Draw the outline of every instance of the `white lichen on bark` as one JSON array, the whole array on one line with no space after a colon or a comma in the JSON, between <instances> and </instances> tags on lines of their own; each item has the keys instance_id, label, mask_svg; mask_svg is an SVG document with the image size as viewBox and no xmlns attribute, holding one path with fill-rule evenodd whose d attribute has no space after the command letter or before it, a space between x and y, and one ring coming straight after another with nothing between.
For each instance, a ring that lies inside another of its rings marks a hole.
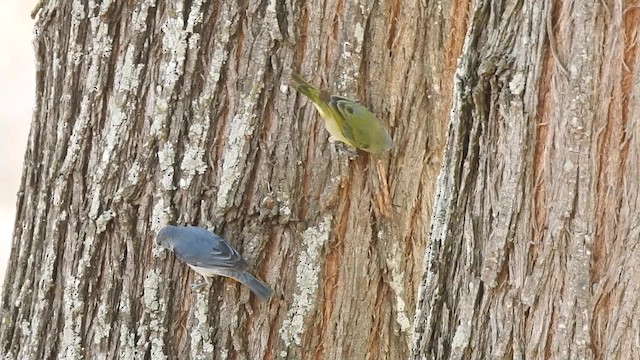
<instances>
[{"instance_id":1,"label":"white lichen on bark","mask_svg":"<svg viewBox=\"0 0 640 360\"><path fill-rule=\"evenodd\" d=\"M84 303L78 289L80 280L73 276L67 278L64 288L63 302L64 314L64 320L63 331L61 339L61 350L58 357L60 359L83 359L80 332L82 311Z\"/></svg>"},{"instance_id":2,"label":"white lichen on bark","mask_svg":"<svg viewBox=\"0 0 640 360\"><path fill-rule=\"evenodd\" d=\"M262 68L256 75L256 81L249 94L243 96L241 100L242 108L230 122L228 127L226 144L222 162L222 167L220 179L220 185L218 190L217 201L218 210L222 211L228 207L231 191L236 184L242 174L242 161L246 160L244 153L247 143L247 138L254 132L256 115L255 110L260 93L264 85L261 81L257 80L262 78Z\"/></svg>"},{"instance_id":3,"label":"white lichen on bark","mask_svg":"<svg viewBox=\"0 0 640 360\"><path fill-rule=\"evenodd\" d=\"M175 189L173 184L174 170L173 164L174 166L175 151L173 145L169 143L165 143L162 147L158 152L158 159L159 165L161 172L161 177L159 181L161 189L165 191L170 191Z\"/></svg>"},{"instance_id":4,"label":"white lichen on bark","mask_svg":"<svg viewBox=\"0 0 640 360\"><path fill-rule=\"evenodd\" d=\"M147 30L147 21L148 13L149 9L156 6L155 0L145 0L136 7L133 12L132 17L132 29L136 32L141 33L145 33Z\"/></svg>"},{"instance_id":5,"label":"white lichen on bark","mask_svg":"<svg viewBox=\"0 0 640 360\"><path fill-rule=\"evenodd\" d=\"M108 339L112 329L110 321L108 320L108 316L110 312L108 308L111 305L104 302L100 302L98 309L98 313L96 319L96 324L93 328L94 337L93 340L93 344L100 344L103 339ZM103 357L106 358L106 354L103 354Z\"/></svg>"},{"instance_id":6,"label":"white lichen on bark","mask_svg":"<svg viewBox=\"0 0 640 360\"><path fill-rule=\"evenodd\" d=\"M356 21L345 24L346 40L342 44L341 48L340 81L338 85L338 91L344 93L358 80L360 69L362 62L362 52L364 44L365 27L363 25L370 13L373 4L370 2L363 2L359 4L355 3L345 8L346 15ZM352 98L357 99L354 93Z\"/></svg>"},{"instance_id":7,"label":"white lichen on bark","mask_svg":"<svg viewBox=\"0 0 640 360\"><path fill-rule=\"evenodd\" d=\"M139 79L142 66L134 63L133 57L136 50L134 45L129 45L125 51L124 59L116 65L114 76L115 90L110 96L108 100L108 108L107 119L108 129L106 134L102 140L103 146L100 161L94 174L92 183L94 187L91 192L92 196L92 200L90 208L90 217L94 219L97 217L100 209L100 201L102 198L102 187L105 176L111 168L115 165L112 157L114 151L121 142L126 138L127 126L125 126L129 120L129 114L135 110L132 106L131 98L135 99L138 94L137 90L140 79ZM110 47L108 52L101 50L102 56L108 56L110 52ZM99 28L107 29L107 25L103 25Z\"/></svg>"},{"instance_id":8,"label":"white lichen on bark","mask_svg":"<svg viewBox=\"0 0 640 360\"><path fill-rule=\"evenodd\" d=\"M406 304L404 299L405 277L404 271L402 271L403 259L402 252L397 242L392 242L391 248L387 255L386 262L388 267L391 271L391 280L389 284L394 292L395 298L396 323L400 326L401 331L404 333L408 333L412 326L412 322L409 319L406 313ZM411 346L411 336L406 337L409 349ZM383 234L378 234L378 238L382 238Z\"/></svg>"},{"instance_id":9,"label":"white lichen on bark","mask_svg":"<svg viewBox=\"0 0 640 360\"><path fill-rule=\"evenodd\" d=\"M189 187L193 178L197 174L204 174L208 166L203 159L205 153L206 137L211 121L210 114L213 101L218 88L218 82L220 78L220 74L228 56L228 44L230 36L231 21L229 19L229 11L224 4L220 16L222 24L216 33L213 53L204 87L199 97L192 102L193 116L188 135L189 141L180 166L184 174L180 181L180 187L184 189ZM189 24L196 21L190 15ZM196 6L201 6L198 4L194 4L194 13Z\"/></svg>"},{"instance_id":10,"label":"white lichen on bark","mask_svg":"<svg viewBox=\"0 0 640 360\"><path fill-rule=\"evenodd\" d=\"M169 2L165 14L165 19L161 26L163 35L162 40L162 52L163 56L159 68L161 69L157 81L157 85L154 90L155 92L152 97L154 101L152 113L152 122L150 132L152 136L156 136L160 134L168 120L168 109L180 77L183 75L187 44L187 33L184 29L186 25L183 16L183 2Z\"/></svg>"},{"instance_id":11,"label":"white lichen on bark","mask_svg":"<svg viewBox=\"0 0 640 360\"><path fill-rule=\"evenodd\" d=\"M319 274L321 270L321 251L329 238L331 227L332 217L327 215L317 227L310 227L306 229L302 235L302 250L299 255L298 264L296 270L296 292L293 296L292 303L280 330L279 329L280 336L286 348L281 351L281 355L286 356L288 347L292 345L300 346L302 341L300 337L304 330L304 325L305 317L316 305Z\"/></svg>"},{"instance_id":12,"label":"white lichen on bark","mask_svg":"<svg viewBox=\"0 0 640 360\"><path fill-rule=\"evenodd\" d=\"M96 220L95 225L96 223L96 234L99 234L105 231L106 229L107 224L114 218L116 214L113 210L109 209L101 214Z\"/></svg>"},{"instance_id":13,"label":"white lichen on bark","mask_svg":"<svg viewBox=\"0 0 640 360\"><path fill-rule=\"evenodd\" d=\"M183 172L183 176L180 180L180 188L185 189L189 187L193 178L197 174L204 174L207 168L206 164L202 159L205 152L206 136L209 126L209 121L208 117L198 119L194 118L194 122L191 124L188 135L189 143L184 153L180 167Z\"/></svg>"},{"instance_id":14,"label":"white lichen on bark","mask_svg":"<svg viewBox=\"0 0 640 360\"><path fill-rule=\"evenodd\" d=\"M112 40L108 34L108 26L99 19L100 14L90 19L90 32L94 35L88 53L84 53L79 44L71 47L67 67L71 69L71 64L78 65L81 58L85 57L90 59L89 66L84 86L87 91L81 102L80 113L77 117L72 134L69 141L67 154L60 173L65 174L70 173L77 160L82 141L86 135L86 128L89 121L95 94L98 90L98 85L103 76L101 72L104 58L110 57ZM80 294L80 289L87 277L87 270L91 265L91 259L94 252L93 244L94 236L90 235L83 239L83 253L73 274L66 274L63 301L64 316L59 358L70 358L77 359L82 358L81 333L83 318L82 312L85 305ZM71 23L71 33L78 32L80 23L84 21L87 15L82 2L75 0L72 6ZM89 216L95 219L99 205L98 199L100 195L100 181L91 181L97 187L92 190L93 199ZM68 179L61 177L56 180L54 191L54 198L67 191L68 185ZM53 203L61 204L59 200ZM104 5L108 7L108 1Z\"/></svg>"},{"instance_id":15,"label":"white lichen on bark","mask_svg":"<svg viewBox=\"0 0 640 360\"><path fill-rule=\"evenodd\" d=\"M195 293L195 299L193 309L194 316L196 321L190 330L189 334L191 342L190 345L191 355L191 359L209 359L213 357L214 346L213 345L209 333L210 328L209 323L208 311L209 307L209 294L199 291Z\"/></svg>"},{"instance_id":16,"label":"white lichen on bark","mask_svg":"<svg viewBox=\"0 0 640 360\"><path fill-rule=\"evenodd\" d=\"M150 354L152 359L166 359L164 348L164 335L166 331L163 322L164 313L166 312L166 300L158 295L158 288L160 283L165 280L153 269L148 272L143 285L144 291L142 299L143 307L143 312L138 325L137 332L139 338L137 346L146 350L150 345Z\"/></svg>"},{"instance_id":17,"label":"white lichen on bark","mask_svg":"<svg viewBox=\"0 0 640 360\"><path fill-rule=\"evenodd\" d=\"M119 335L119 340L118 344L119 350L119 354L122 359L133 359L136 353L135 348L135 339L136 335L134 329L130 328L130 319L132 315L131 303L131 299L129 295L130 290L127 282L123 282L123 289L118 305L118 311L119 321L117 322L120 326L118 331Z\"/></svg>"},{"instance_id":18,"label":"white lichen on bark","mask_svg":"<svg viewBox=\"0 0 640 360\"><path fill-rule=\"evenodd\" d=\"M178 1L171 4L176 7L169 6L166 10L165 14L167 15L162 26L162 47L164 56L161 69L160 82L163 91L162 95L168 100L177 84L184 71L184 64L186 55L187 43L186 38L188 34L185 28L186 26L183 15L183 3Z\"/></svg>"},{"instance_id":19,"label":"white lichen on bark","mask_svg":"<svg viewBox=\"0 0 640 360\"><path fill-rule=\"evenodd\" d=\"M272 40L282 40L282 35L280 34L280 30L278 24L276 4L276 0L269 0L266 9L264 22L269 32L269 34Z\"/></svg>"},{"instance_id":20,"label":"white lichen on bark","mask_svg":"<svg viewBox=\"0 0 640 360\"><path fill-rule=\"evenodd\" d=\"M171 207L167 204L165 204L164 198L159 197L156 201L152 211L151 227L154 231L158 231L168 223L171 218Z\"/></svg>"},{"instance_id":21,"label":"white lichen on bark","mask_svg":"<svg viewBox=\"0 0 640 360\"><path fill-rule=\"evenodd\" d=\"M158 192L152 212L151 224L154 231L159 231L162 227L168 223L171 217L171 206L169 194L170 191L174 190L173 180L174 178L174 165L175 151L172 145L166 142L163 147L158 152L158 159L161 172L161 178L159 179L160 187L162 191Z\"/></svg>"}]
</instances>

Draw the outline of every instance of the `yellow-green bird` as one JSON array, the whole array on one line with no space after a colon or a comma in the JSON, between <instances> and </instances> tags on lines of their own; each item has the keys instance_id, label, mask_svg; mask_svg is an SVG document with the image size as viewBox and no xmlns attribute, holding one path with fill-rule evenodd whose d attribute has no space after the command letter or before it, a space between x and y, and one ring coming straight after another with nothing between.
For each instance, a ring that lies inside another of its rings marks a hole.
<instances>
[{"instance_id":1,"label":"yellow-green bird","mask_svg":"<svg viewBox=\"0 0 640 360\"><path fill-rule=\"evenodd\" d=\"M330 94L326 91L317 89L296 73L292 73L292 85L296 90L310 99L324 120L326 128L333 138L346 144L370 153L378 153L389 150L393 144L390 135L375 116L365 107L347 98Z\"/></svg>"}]
</instances>

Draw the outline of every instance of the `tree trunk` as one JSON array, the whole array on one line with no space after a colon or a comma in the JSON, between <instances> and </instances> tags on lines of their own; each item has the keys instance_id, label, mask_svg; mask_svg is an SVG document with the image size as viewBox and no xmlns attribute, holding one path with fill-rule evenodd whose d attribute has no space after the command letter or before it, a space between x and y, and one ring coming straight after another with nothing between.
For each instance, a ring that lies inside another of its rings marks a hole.
<instances>
[{"instance_id":1,"label":"tree trunk","mask_svg":"<svg viewBox=\"0 0 640 360\"><path fill-rule=\"evenodd\" d=\"M405 358L410 354L412 323L426 240L434 182L439 168L454 64L464 28L449 24L450 5L367 1L356 3L329 0L324 2L194 1L44 2L36 23L37 99L18 204L13 248L2 299L1 352L9 358L32 359L65 358L285 358L296 359ZM241 251L255 273L272 286L276 293L268 303L260 303L240 284L219 277L203 292L192 292L190 286L199 278L185 265L153 244L154 235L165 223L201 225L215 231ZM359 153L355 161L336 151L311 103L287 87L292 69L306 76L312 83L361 100L380 118L393 136L395 148L380 157Z\"/></svg>"},{"instance_id":2,"label":"tree trunk","mask_svg":"<svg viewBox=\"0 0 640 360\"><path fill-rule=\"evenodd\" d=\"M473 4L469 26L456 73L448 137L434 203L432 224L414 326L414 359L636 359L640 357L638 348L640 269L640 202L638 195L640 176L640 118L637 32L640 16L638 4L602 1L479 1Z\"/></svg>"},{"instance_id":3,"label":"tree trunk","mask_svg":"<svg viewBox=\"0 0 640 360\"><path fill-rule=\"evenodd\" d=\"M65 0L44 3L36 22L37 100L19 196L13 248L2 296L0 350L7 359L89 358L317 359L488 358L637 358L639 237L639 73L635 66L639 8L632 4L599 2L499 1L454 2L343 1L132 1L92 3ZM255 273L276 290L269 302L260 302L237 282L218 277L202 293L190 289L199 276L153 242L156 232L166 223L199 225L215 231L239 249ZM291 70L334 92L362 100L390 130L395 146L380 157L360 152L354 161L335 150L313 106L287 86Z\"/></svg>"}]
</instances>

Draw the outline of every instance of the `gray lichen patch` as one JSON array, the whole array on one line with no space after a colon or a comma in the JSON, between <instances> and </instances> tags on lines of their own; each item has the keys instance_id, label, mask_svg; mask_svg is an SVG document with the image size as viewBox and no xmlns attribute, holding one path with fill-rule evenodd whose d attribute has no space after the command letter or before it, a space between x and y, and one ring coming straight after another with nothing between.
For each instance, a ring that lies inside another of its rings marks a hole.
<instances>
[{"instance_id":1,"label":"gray lichen patch","mask_svg":"<svg viewBox=\"0 0 640 360\"><path fill-rule=\"evenodd\" d=\"M302 250L299 255L296 271L296 291L286 317L279 331L280 336L286 348L281 351L285 354L288 352L287 348L293 345L297 346L301 346L301 336L304 331L304 324L306 315L316 306L316 302L318 285L321 268L321 260L320 252L328 240L330 235L332 219L330 216L325 216L322 223L315 227L310 227L305 230L302 235Z\"/></svg>"}]
</instances>

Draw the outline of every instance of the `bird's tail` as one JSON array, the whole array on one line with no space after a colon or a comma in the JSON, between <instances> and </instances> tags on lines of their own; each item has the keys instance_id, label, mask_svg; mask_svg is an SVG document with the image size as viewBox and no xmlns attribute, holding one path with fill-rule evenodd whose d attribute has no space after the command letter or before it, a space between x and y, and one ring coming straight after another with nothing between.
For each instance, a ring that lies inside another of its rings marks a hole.
<instances>
[{"instance_id":1,"label":"bird's tail","mask_svg":"<svg viewBox=\"0 0 640 360\"><path fill-rule=\"evenodd\" d=\"M246 272L234 271L224 275L226 275L238 281L248 287L260 300L265 301L269 299L272 295L273 291L267 284L251 275L250 273Z\"/></svg>"},{"instance_id":2,"label":"bird's tail","mask_svg":"<svg viewBox=\"0 0 640 360\"><path fill-rule=\"evenodd\" d=\"M291 77L291 85L299 92L306 96L315 103L321 103L321 96L320 91L309 83L303 78L299 74L292 72Z\"/></svg>"}]
</instances>

